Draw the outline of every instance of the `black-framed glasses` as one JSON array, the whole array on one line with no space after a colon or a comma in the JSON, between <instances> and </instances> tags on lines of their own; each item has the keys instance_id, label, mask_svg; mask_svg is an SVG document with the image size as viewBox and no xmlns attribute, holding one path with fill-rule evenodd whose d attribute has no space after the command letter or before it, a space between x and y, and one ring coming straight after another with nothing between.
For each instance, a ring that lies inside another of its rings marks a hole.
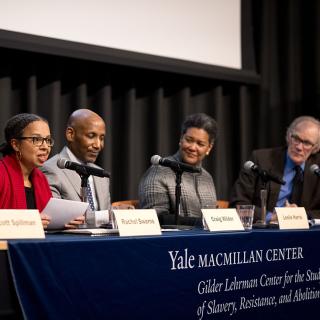
<instances>
[{"instance_id":1,"label":"black-framed glasses","mask_svg":"<svg viewBox=\"0 0 320 320\"><path fill-rule=\"evenodd\" d=\"M291 134L291 138L294 144L297 144L302 143L303 146L308 149L308 148L312 148L315 144L307 140L304 140L300 138L297 134Z\"/></svg>"},{"instance_id":2,"label":"black-framed glasses","mask_svg":"<svg viewBox=\"0 0 320 320\"><path fill-rule=\"evenodd\" d=\"M19 140L23 140L30 139L32 142L34 146L42 146L45 141L47 145L47 146L52 147L54 144L54 139L52 138L46 138L38 136L35 136L31 137L20 137L16 139Z\"/></svg>"}]
</instances>

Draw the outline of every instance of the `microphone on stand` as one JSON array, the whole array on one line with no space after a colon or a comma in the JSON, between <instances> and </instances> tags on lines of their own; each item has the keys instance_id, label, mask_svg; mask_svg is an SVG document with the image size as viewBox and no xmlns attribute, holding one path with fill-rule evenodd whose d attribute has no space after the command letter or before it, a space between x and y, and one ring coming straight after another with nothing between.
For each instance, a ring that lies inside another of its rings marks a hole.
<instances>
[{"instance_id":1,"label":"microphone on stand","mask_svg":"<svg viewBox=\"0 0 320 320\"><path fill-rule=\"evenodd\" d=\"M316 164L314 164L310 166L310 169L311 173L315 174L316 176L320 177L320 169L318 165Z\"/></svg>"},{"instance_id":2,"label":"microphone on stand","mask_svg":"<svg viewBox=\"0 0 320 320\"><path fill-rule=\"evenodd\" d=\"M251 161L248 161L244 163L244 169L248 171L252 171L253 172L259 176L265 181L269 181L270 180L276 183L283 185L285 184L285 181L281 178L278 177L267 171L262 169Z\"/></svg>"},{"instance_id":3,"label":"microphone on stand","mask_svg":"<svg viewBox=\"0 0 320 320\"><path fill-rule=\"evenodd\" d=\"M110 177L110 173L102 169L81 164L67 160L67 159L62 158L57 160L57 166L62 169L68 169L76 171L79 175L91 176L90 175L101 177Z\"/></svg>"},{"instance_id":4,"label":"microphone on stand","mask_svg":"<svg viewBox=\"0 0 320 320\"><path fill-rule=\"evenodd\" d=\"M166 158L163 158L158 155L153 155L151 158L151 163L155 165L159 165L163 166L168 167L175 171L184 171L194 173L199 173L201 172L201 168L198 168L194 166L183 163L178 161L170 160Z\"/></svg>"},{"instance_id":5,"label":"microphone on stand","mask_svg":"<svg viewBox=\"0 0 320 320\"><path fill-rule=\"evenodd\" d=\"M176 229L176 228L181 229L190 229L190 226L185 226L180 224L180 213L181 191L181 181L183 172L185 171L193 173L200 173L201 169L178 161L170 160L165 158L161 158L158 154L151 157L151 163L155 165L159 165L171 168L175 172L176 180L175 178L176 183L175 190L175 213L174 217L175 223L174 225L162 225L163 228Z\"/></svg>"}]
</instances>

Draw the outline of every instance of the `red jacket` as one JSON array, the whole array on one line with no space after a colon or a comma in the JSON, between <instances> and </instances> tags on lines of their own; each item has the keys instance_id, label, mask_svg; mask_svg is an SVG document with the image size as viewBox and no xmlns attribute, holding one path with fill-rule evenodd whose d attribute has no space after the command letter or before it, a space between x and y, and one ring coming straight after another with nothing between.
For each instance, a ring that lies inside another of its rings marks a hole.
<instances>
[{"instance_id":1,"label":"red jacket","mask_svg":"<svg viewBox=\"0 0 320 320\"><path fill-rule=\"evenodd\" d=\"M26 197L22 172L19 164L14 154L3 157L0 161L0 209L27 209ZM36 208L41 212L44 208L51 197L52 197L50 187L44 174L38 169L34 168L31 174L31 179L34 190Z\"/></svg>"}]
</instances>

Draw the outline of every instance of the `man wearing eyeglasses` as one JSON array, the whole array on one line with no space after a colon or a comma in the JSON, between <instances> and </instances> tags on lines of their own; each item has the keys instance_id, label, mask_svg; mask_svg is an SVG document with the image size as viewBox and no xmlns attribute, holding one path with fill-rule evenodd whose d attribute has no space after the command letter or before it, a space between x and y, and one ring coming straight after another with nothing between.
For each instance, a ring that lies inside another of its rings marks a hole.
<instances>
[{"instance_id":1,"label":"man wearing eyeglasses","mask_svg":"<svg viewBox=\"0 0 320 320\"><path fill-rule=\"evenodd\" d=\"M96 113L88 109L78 109L72 113L69 117L65 134L67 142L67 145L62 149L60 153L46 161L41 169L48 179L53 197L77 201L81 201L81 178L76 172L68 169L62 169L57 166L58 159L66 159L70 161L100 168L94 164L99 154L104 149L104 142L106 131L104 120ZM92 210L104 210L109 209L110 205L109 178L94 177L90 176L88 180L90 188L90 198L89 202ZM83 223L83 218L78 221L74 221L73 224Z\"/></svg>"},{"instance_id":2,"label":"man wearing eyeglasses","mask_svg":"<svg viewBox=\"0 0 320 320\"><path fill-rule=\"evenodd\" d=\"M318 152L320 148L320 122L315 118L308 116L302 116L297 118L292 122L287 130L286 137L287 147L255 150L250 157L250 160L260 168L274 175L282 178L285 182L284 186L269 180L265 187L262 180L251 171L248 172L244 167L240 172L239 176L232 189L230 201L230 206L235 206L239 204L254 204L256 208L255 213L255 220L259 220L261 212L261 202L260 193L261 189L266 188L268 192L266 222L268 223L273 217L272 212L275 207L296 206L304 206L310 218L320 218L320 178L310 171L310 165L315 164L320 165L320 155Z\"/></svg>"}]
</instances>

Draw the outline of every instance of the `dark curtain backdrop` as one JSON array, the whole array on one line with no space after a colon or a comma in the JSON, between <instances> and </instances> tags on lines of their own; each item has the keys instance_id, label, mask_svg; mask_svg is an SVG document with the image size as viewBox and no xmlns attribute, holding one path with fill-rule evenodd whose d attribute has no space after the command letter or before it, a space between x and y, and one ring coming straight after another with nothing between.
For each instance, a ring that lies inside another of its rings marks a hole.
<instances>
[{"instance_id":1,"label":"dark curtain backdrop","mask_svg":"<svg viewBox=\"0 0 320 320\"><path fill-rule=\"evenodd\" d=\"M256 57L259 62L257 71L261 76L261 83L259 97L259 110L256 122L257 146L273 146L281 143L285 134L286 126L297 116L306 114L320 118L320 1L316 0L307 1L295 0L279 1L273 0L267 1L252 1L254 14L253 21L255 28Z\"/></svg>"},{"instance_id":2,"label":"dark curtain backdrop","mask_svg":"<svg viewBox=\"0 0 320 320\"><path fill-rule=\"evenodd\" d=\"M225 81L136 68L4 48L0 48L0 140L3 141L3 128L8 118L19 112L33 112L48 118L56 143L51 154L58 152L64 144L64 133L67 117L74 109L88 107L98 113L105 119L107 126L107 136L104 150L97 163L112 173L112 201L137 197L137 190L140 177L149 165L151 155L156 154L164 156L174 153L178 147L181 123L186 115L196 112L205 112L217 119L219 126L219 136L213 152L203 164L214 177L219 199L228 199L230 189L243 163L253 148L274 146L283 144L286 127L296 116L307 114L319 117L320 102L319 95L320 90L319 49L320 1L243 0L247 11L246 24L253 31L254 64L262 82L258 85L236 81Z\"/></svg>"}]
</instances>

